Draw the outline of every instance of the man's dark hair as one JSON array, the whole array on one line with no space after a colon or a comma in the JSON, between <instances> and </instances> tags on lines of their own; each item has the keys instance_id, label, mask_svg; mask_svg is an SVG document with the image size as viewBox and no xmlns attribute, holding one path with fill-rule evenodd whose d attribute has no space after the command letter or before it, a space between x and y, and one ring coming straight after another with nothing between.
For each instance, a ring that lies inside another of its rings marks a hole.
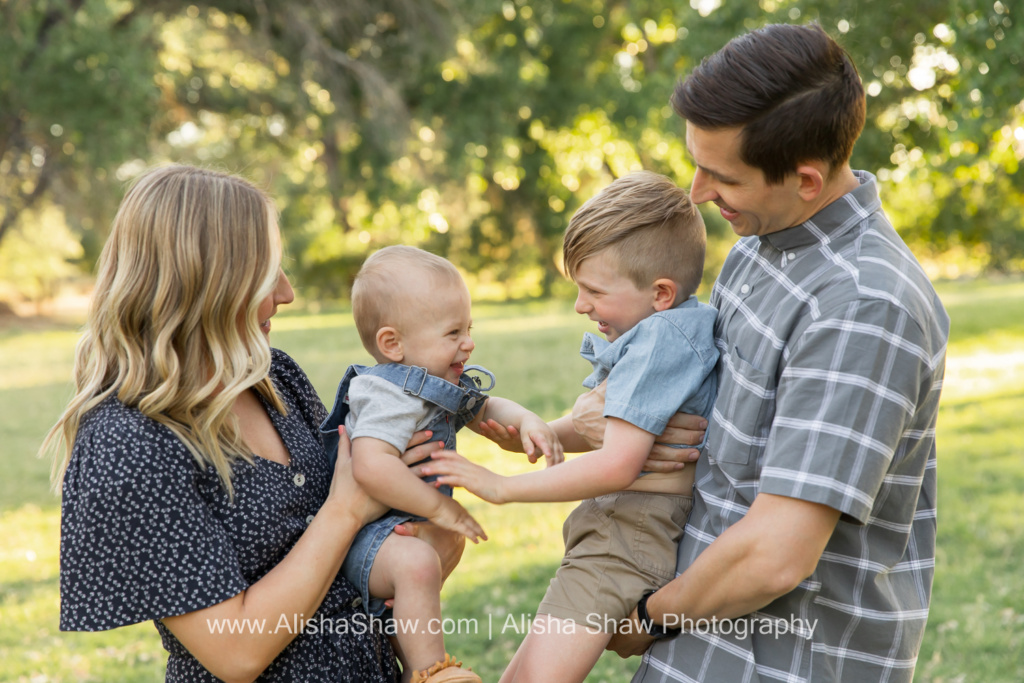
<instances>
[{"instance_id":1,"label":"man's dark hair","mask_svg":"<svg viewBox=\"0 0 1024 683\"><path fill-rule=\"evenodd\" d=\"M763 171L767 184L778 184L802 162L818 159L830 163L830 173L836 171L848 161L865 121L865 95L859 76L848 54L817 24L802 26L778 24L767 26L734 39L713 55L703 60L686 79L676 86L671 101L676 112L693 125L707 130L742 127L740 158L745 163Z\"/></svg>"}]
</instances>

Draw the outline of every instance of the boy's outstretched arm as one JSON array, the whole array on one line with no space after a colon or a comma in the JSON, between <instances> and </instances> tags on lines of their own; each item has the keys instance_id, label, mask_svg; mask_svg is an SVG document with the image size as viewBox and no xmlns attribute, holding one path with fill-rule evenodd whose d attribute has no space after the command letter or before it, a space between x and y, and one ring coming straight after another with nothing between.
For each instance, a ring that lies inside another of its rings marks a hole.
<instances>
[{"instance_id":1,"label":"boy's outstretched arm","mask_svg":"<svg viewBox=\"0 0 1024 683\"><path fill-rule=\"evenodd\" d=\"M489 397L475 419L467 426L475 432L493 440L507 450L521 450L517 448L508 448L516 444L510 442L518 435L522 453L526 453L531 462L536 462L541 453L546 457L548 466L560 463L564 460L562 445L554 430L540 417L513 401L497 397Z\"/></svg>"},{"instance_id":2,"label":"boy's outstretched arm","mask_svg":"<svg viewBox=\"0 0 1024 683\"><path fill-rule=\"evenodd\" d=\"M357 437L352 443L353 475L365 492L383 504L426 518L439 526L462 534L475 543L480 539L486 540L487 536L475 519L456 501L424 483L400 458L397 449L385 441L369 437Z\"/></svg>"},{"instance_id":3,"label":"boy's outstretched arm","mask_svg":"<svg viewBox=\"0 0 1024 683\"><path fill-rule=\"evenodd\" d=\"M604 447L555 467L510 477L499 475L471 462L451 450L433 453L432 461L419 467L424 475L440 475L437 483L463 487L489 502L500 504L510 502L556 502L582 500L624 489L635 481L653 444L655 436L621 419L609 417Z\"/></svg>"}]
</instances>

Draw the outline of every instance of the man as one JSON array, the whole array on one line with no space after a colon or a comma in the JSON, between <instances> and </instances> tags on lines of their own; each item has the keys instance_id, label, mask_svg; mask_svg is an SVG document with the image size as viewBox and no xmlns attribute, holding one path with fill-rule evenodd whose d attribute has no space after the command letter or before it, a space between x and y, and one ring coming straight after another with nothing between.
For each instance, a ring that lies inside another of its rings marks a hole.
<instances>
[{"instance_id":1,"label":"man","mask_svg":"<svg viewBox=\"0 0 1024 683\"><path fill-rule=\"evenodd\" d=\"M934 437L949 320L923 270L882 213L875 177L849 168L849 156L865 121L865 92L849 56L818 26L773 25L737 38L697 67L672 95L673 108L686 120L686 142L697 168L690 193L694 202L714 202L741 240L732 248L710 298L719 311L716 334L720 391L710 423L707 447L696 468L695 506L679 549L676 580L644 599L610 646L624 656L649 649L633 681L911 681L925 626L934 571L936 468Z\"/></svg>"}]
</instances>

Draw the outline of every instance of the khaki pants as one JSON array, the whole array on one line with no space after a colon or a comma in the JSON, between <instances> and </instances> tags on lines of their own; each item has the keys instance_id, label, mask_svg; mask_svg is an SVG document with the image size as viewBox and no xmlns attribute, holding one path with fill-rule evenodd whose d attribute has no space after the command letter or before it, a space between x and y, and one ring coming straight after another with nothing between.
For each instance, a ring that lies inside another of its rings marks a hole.
<instances>
[{"instance_id":1,"label":"khaki pants","mask_svg":"<svg viewBox=\"0 0 1024 683\"><path fill-rule=\"evenodd\" d=\"M645 592L659 588L674 578L678 543L693 503L691 496L656 493L624 491L583 501L569 516L562 527L566 550L562 562L537 612L607 632L610 624L629 615Z\"/></svg>"}]
</instances>

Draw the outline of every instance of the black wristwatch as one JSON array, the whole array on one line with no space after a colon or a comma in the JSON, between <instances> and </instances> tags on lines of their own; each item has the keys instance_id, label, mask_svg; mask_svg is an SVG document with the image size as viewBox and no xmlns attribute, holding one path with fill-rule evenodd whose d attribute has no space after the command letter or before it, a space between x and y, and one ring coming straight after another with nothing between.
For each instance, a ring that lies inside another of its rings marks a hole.
<instances>
[{"instance_id":1,"label":"black wristwatch","mask_svg":"<svg viewBox=\"0 0 1024 683\"><path fill-rule=\"evenodd\" d=\"M654 623L647 611L647 604L648 598L656 591L650 591L644 594L637 605L638 618L642 629L649 635L658 640L670 637L679 633L682 630L678 628L667 629L662 625Z\"/></svg>"}]
</instances>

